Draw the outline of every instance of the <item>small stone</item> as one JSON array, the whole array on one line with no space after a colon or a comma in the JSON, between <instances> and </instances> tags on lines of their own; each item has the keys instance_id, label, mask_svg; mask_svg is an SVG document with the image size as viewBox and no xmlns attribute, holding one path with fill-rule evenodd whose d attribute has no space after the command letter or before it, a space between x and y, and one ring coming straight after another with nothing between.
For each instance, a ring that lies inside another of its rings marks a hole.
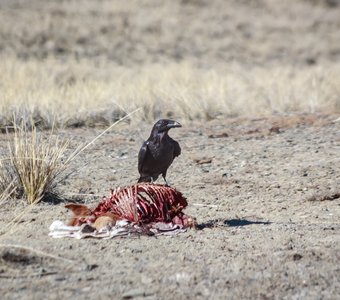
<instances>
[{"instance_id":1,"label":"small stone","mask_svg":"<svg viewBox=\"0 0 340 300\"><path fill-rule=\"evenodd\" d=\"M122 295L122 299L131 299L135 297L145 297L146 295L145 291L143 289L137 288L136 289L132 289L126 292Z\"/></svg>"}]
</instances>

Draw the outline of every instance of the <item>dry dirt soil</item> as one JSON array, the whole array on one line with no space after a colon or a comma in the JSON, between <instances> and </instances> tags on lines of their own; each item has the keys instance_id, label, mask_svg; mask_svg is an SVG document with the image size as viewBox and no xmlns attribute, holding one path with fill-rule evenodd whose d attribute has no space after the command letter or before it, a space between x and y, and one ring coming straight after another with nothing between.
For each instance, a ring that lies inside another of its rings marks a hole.
<instances>
[{"instance_id":1,"label":"dry dirt soil","mask_svg":"<svg viewBox=\"0 0 340 300\"><path fill-rule=\"evenodd\" d=\"M12 218L25 210L23 203L1 207L1 228L8 233L0 237L0 292L3 299L297 299L336 299L340 290L340 175L340 126L339 115L300 115L259 119L222 119L204 123L185 123L181 129L174 129L169 133L182 145L182 155L175 160L168 173L168 181L186 196L189 204L185 212L197 218L198 227L176 236L121 238L109 240L86 239L84 240L48 238L48 227L55 219L68 220L70 216L63 203L41 203L25 213L20 223L9 229L5 227ZM76 200L94 207L110 189L135 183L137 178L137 154L143 139L148 137L151 124L144 124L137 128L122 124L100 138L95 144L79 155L70 169L73 173L58 186L66 202ZM75 129L58 133L64 137L73 139L70 151L85 141L89 141L100 133L100 129ZM5 148L8 137L0 135L1 146Z\"/></svg>"},{"instance_id":2,"label":"dry dirt soil","mask_svg":"<svg viewBox=\"0 0 340 300\"><path fill-rule=\"evenodd\" d=\"M197 218L198 227L176 236L125 238L102 240L51 239L47 229L54 220L69 220L70 214L64 207L65 202L41 203L29 209L20 201L0 206L0 229L6 234L0 236L0 299L287 299L339 299L340 288L340 115L304 115L300 114L247 119L223 118L206 122L183 122L183 128L171 130L170 135L181 143L182 155L175 160L168 173L168 182L186 195L189 204L185 212ZM276 1L272 0L208 1L201 0L163 1L111 1L70 1L15 0L0 2L0 55L13 55L24 60L54 57L62 61L84 59L93 62L104 60L129 67L148 64L186 61L205 68L216 68L237 62L246 69L250 66L301 66L338 64L340 57L340 2L335 0ZM137 127L122 123L103 136L79 156L70 167L71 173L58 187L64 201L78 201L94 207L110 189L135 183L138 177L137 154L143 140L148 137L152 124L141 124ZM102 131L98 128L78 128L58 132L63 137L72 139L70 151L94 138ZM6 149L9 136L0 133L0 149ZM8 228L9 221L24 212L20 223Z\"/></svg>"}]
</instances>

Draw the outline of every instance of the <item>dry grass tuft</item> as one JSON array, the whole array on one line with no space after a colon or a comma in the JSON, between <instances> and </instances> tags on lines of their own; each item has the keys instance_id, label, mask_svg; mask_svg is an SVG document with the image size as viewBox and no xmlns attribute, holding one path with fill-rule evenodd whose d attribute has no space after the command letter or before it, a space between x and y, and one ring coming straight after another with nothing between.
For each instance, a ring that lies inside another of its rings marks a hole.
<instances>
[{"instance_id":1,"label":"dry grass tuft","mask_svg":"<svg viewBox=\"0 0 340 300\"><path fill-rule=\"evenodd\" d=\"M21 194L16 184L16 177L14 172L9 158L3 158L1 155L0 164L0 198L1 202L10 198L13 196ZM11 190L14 189L13 191Z\"/></svg>"},{"instance_id":2,"label":"dry grass tuft","mask_svg":"<svg viewBox=\"0 0 340 300\"><path fill-rule=\"evenodd\" d=\"M44 198L47 199L51 196L55 199L57 197L56 188L58 182L69 175L66 171L70 163L76 159L82 152L93 144L104 134L110 130L119 123L127 119L140 110L138 107L137 109L127 114L112 124L88 143L84 145L80 145L73 151L66 155L66 151L70 141L61 141L58 136L53 134L53 128L48 135L39 133L36 126L32 120L29 127L26 126L26 122L22 120L20 127L14 119L14 127L13 139L9 144L9 157L0 159L0 193L7 194L8 187L14 187L10 194L15 194L16 198L25 196L29 204L35 204Z\"/></svg>"},{"instance_id":3,"label":"dry grass tuft","mask_svg":"<svg viewBox=\"0 0 340 300\"><path fill-rule=\"evenodd\" d=\"M7 200L11 198L15 193L16 189L16 187L14 184L14 180L13 180L5 187L1 186L0 189L0 205L1 205L7 202ZM1 177L0 182L1 185L3 183L3 179ZM1 175L4 173L0 173Z\"/></svg>"},{"instance_id":4,"label":"dry grass tuft","mask_svg":"<svg viewBox=\"0 0 340 300\"><path fill-rule=\"evenodd\" d=\"M36 126L32 125L32 129L28 130L26 126L24 124L14 126L14 141L9 145L10 160L12 169L10 173L16 176L18 188L22 190L29 204L33 204L39 202L44 198L54 194L54 190L56 186L58 176L65 170L66 166L63 160L68 143L67 141L60 141L59 138L51 133L48 138L45 138L37 132Z\"/></svg>"}]
</instances>

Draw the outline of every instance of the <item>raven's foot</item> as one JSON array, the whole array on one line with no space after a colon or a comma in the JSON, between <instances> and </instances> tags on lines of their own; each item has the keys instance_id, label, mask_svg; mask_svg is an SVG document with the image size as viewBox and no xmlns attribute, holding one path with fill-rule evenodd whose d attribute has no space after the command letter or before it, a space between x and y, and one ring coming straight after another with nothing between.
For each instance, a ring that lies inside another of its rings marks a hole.
<instances>
[{"instance_id":1,"label":"raven's foot","mask_svg":"<svg viewBox=\"0 0 340 300\"><path fill-rule=\"evenodd\" d=\"M167 181L165 177L163 175L164 182L165 180L165 185L166 187L170 187L170 186Z\"/></svg>"}]
</instances>

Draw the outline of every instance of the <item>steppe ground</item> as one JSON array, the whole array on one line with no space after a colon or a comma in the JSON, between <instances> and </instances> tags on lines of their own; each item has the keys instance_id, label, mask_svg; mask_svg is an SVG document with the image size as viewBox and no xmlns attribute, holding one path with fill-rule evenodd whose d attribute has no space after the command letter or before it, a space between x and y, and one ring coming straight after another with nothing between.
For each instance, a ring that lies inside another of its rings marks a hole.
<instances>
[{"instance_id":1,"label":"steppe ground","mask_svg":"<svg viewBox=\"0 0 340 300\"><path fill-rule=\"evenodd\" d=\"M7 70L0 75L0 125L7 126L14 110L24 121L32 115L38 126L49 128L55 119L60 127L55 133L64 139L70 139L69 152L92 140L116 119L138 107L144 108L128 122L120 123L80 154L69 167L70 175L59 183L58 190L63 201L44 202L28 207L22 198L1 203L0 270L0 291L2 299L301 299L338 299L340 289L340 103L339 79L340 39L340 2L335 0L264 1L131 1L127 4L120 1L0 1L0 64ZM137 154L142 141L148 137L153 121L163 116L178 119L184 126L169 133L182 146L182 155L175 160L168 173L168 181L188 198L189 205L185 212L196 217L199 227L173 237L147 237L95 240L53 239L47 236L49 226L55 219L66 220L71 216L64 207L64 201L78 201L93 207L113 188L132 184L138 179ZM157 79L161 69L172 74L163 78L183 79L186 85L173 84L173 103L167 93L172 87ZM0 154L4 158L14 134L0 134ZM236 89L222 87L215 103L211 90L222 84L236 85ZM120 71L130 76L117 79L120 88L109 84ZM97 117L110 103L116 105L102 118ZM218 81L231 70L233 80ZM8 226L11 220L21 214L20 223ZM131 88L130 80L139 87L131 93L123 90ZM205 77L210 80L201 95ZM158 72L150 76L148 69ZM157 89L149 90L149 83ZM77 110L77 100L82 109Z\"/></svg>"}]
</instances>

